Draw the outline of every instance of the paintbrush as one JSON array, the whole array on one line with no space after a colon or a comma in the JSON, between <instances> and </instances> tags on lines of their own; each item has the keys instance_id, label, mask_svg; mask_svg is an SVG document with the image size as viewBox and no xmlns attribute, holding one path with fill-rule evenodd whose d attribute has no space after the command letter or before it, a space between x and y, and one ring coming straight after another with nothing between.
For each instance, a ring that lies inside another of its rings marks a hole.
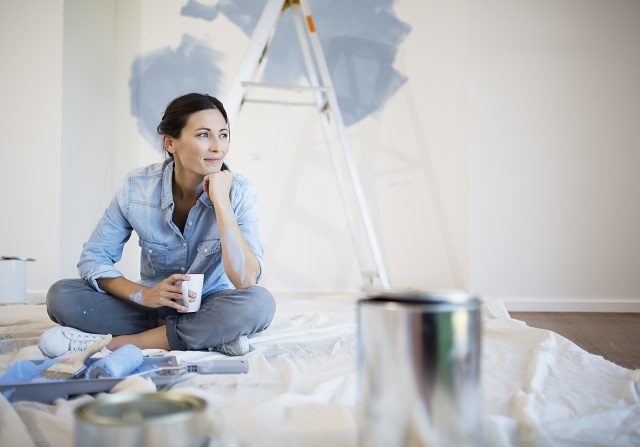
<instances>
[{"instance_id":1,"label":"paintbrush","mask_svg":"<svg viewBox=\"0 0 640 447\"><path fill-rule=\"evenodd\" d=\"M71 379L77 377L84 372L86 368L85 361L94 354L105 348L112 338L112 334L107 334L87 347L84 351L76 353L62 361L54 364L45 370L40 376L50 379Z\"/></svg>"}]
</instances>

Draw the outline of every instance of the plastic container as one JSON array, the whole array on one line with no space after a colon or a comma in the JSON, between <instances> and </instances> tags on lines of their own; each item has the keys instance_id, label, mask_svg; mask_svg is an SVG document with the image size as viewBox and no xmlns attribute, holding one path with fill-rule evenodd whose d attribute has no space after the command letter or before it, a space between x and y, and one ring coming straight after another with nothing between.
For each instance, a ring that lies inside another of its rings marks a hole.
<instances>
[{"instance_id":1,"label":"plastic container","mask_svg":"<svg viewBox=\"0 0 640 447\"><path fill-rule=\"evenodd\" d=\"M0 302L26 302L26 262L35 260L31 258L10 256L2 256L0 259Z\"/></svg>"}]
</instances>

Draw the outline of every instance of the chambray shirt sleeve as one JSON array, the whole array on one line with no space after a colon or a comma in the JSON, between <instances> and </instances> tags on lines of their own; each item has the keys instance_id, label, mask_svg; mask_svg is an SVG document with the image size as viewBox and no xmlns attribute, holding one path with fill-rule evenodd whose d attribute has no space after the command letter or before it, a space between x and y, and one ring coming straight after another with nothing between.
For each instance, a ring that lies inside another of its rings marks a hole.
<instances>
[{"instance_id":1,"label":"chambray shirt sleeve","mask_svg":"<svg viewBox=\"0 0 640 447\"><path fill-rule=\"evenodd\" d=\"M80 277L90 282L97 291L105 293L98 285L97 280L101 278L112 278L124 275L113 265L121 259L124 246L131 236L132 228L126 216L128 203L127 190L128 176L121 184L105 212L99 221L90 238L83 246L81 257L77 266Z\"/></svg>"},{"instance_id":2,"label":"chambray shirt sleeve","mask_svg":"<svg viewBox=\"0 0 640 447\"><path fill-rule=\"evenodd\" d=\"M235 184L231 194L234 213L239 227L248 245L256 255L260 268L260 273L256 281L257 284L262 276L264 269L263 260L264 252L264 248L259 235L258 199L256 190L253 184L246 177L240 176L239 181Z\"/></svg>"}]
</instances>

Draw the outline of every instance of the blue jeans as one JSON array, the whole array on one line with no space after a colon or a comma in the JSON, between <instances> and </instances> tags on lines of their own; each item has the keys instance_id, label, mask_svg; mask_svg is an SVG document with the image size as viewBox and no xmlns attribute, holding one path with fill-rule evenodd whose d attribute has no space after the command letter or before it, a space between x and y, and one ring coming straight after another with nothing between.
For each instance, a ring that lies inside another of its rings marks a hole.
<instances>
[{"instance_id":1,"label":"blue jeans","mask_svg":"<svg viewBox=\"0 0 640 447\"><path fill-rule=\"evenodd\" d=\"M91 333L119 335L127 335L140 333L158 327L158 320L164 320L169 344L173 350L206 350L233 340L243 335L250 336L266 329L270 324L275 313L275 301L268 289L258 286L242 290L238 289L222 290L203 297L200 311L192 313L180 313L169 307L149 308L105 293L97 292L87 281L80 279L63 279L53 284L48 292L46 300L47 310L51 320L63 326L67 326Z\"/></svg>"}]
</instances>

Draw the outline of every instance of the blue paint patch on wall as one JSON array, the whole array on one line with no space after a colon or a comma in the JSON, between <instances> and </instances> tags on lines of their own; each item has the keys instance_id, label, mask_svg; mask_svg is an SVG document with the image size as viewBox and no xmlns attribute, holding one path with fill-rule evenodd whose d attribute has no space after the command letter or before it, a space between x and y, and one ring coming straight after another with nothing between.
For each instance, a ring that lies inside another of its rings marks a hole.
<instances>
[{"instance_id":1,"label":"blue paint patch on wall","mask_svg":"<svg viewBox=\"0 0 640 447\"><path fill-rule=\"evenodd\" d=\"M134 61L130 80L131 104L132 115L138 119L138 128L141 135L160 150L156 128L162 117L161 115L169 102L177 96L194 91L203 91L210 92L217 91L221 72L216 63L224 56L209 47L206 43L188 35L184 35L180 45L176 50L166 47L138 57Z\"/></svg>"},{"instance_id":2,"label":"blue paint patch on wall","mask_svg":"<svg viewBox=\"0 0 640 447\"><path fill-rule=\"evenodd\" d=\"M332 78L345 124L349 126L380 109L408 79L393 67L397 50L411 30L410 26L396 18L393 9L394 0L318 0L309 2ZM176 51L166 48L141 56L135 61L130 82L132 113L137 118L141 134L150 141L157 142L155 128L167 103L177 95L190 91L209 92L223 97L218 88L221 71L218 64L222 56L203 42L185 34L181 45ZM261 81L275 83L300 84L306 74L291 15L285 12L269 49L268 62ZM247 35L251 36L264 7L264 1L224 0L212 5L190 0L182 7L181 15L199 20L214 21L222 14L235 24Z\"/></svg>"}]
</instances>

